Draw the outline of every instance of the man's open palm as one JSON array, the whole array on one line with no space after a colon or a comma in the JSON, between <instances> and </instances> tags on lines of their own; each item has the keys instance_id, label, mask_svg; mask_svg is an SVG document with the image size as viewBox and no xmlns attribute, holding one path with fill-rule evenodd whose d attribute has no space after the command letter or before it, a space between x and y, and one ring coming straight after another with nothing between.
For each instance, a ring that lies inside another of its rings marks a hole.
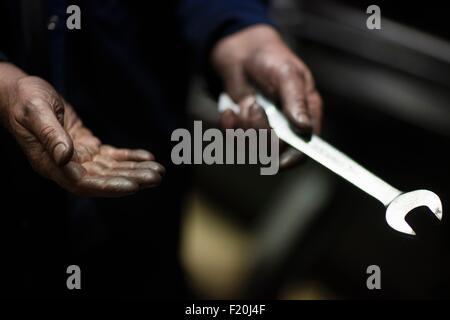
<instances>
[{"instance_id":1,"label":"man's open palm","mask_svg":"<svg viewBox=\"0 0 450 320\"><path fill-rule=\"evenodd\" d=\"M82 196L117 197L134 193L141 189L158 185L165 168L155 162L152 154L144 150L137 150L119 149L102 144L82 123L70 105L66 103L46 81L36 77L24 77L17 81L8 98L6 124L22 148L35 171L57 183L66 190Z\"/></svg>"}]
</instances>

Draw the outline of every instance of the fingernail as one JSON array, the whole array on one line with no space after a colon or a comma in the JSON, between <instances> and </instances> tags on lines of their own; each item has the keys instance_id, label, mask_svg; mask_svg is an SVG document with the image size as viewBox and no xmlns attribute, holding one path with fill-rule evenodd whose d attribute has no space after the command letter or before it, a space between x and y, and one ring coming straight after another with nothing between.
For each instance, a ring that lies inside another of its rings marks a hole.
<instances>
[{"instance_id":1,"label":"fingernail","mask_svg":"<svg viewBox=\"0 0 450 320\"><path fill-rule=\"evenodd\" d=\"M302 129L311 129L311 125L312 126L310 118L305 114L303 113L299 113L301 114L297 114L296 119L299 125Z\"/></svg>"},{"instance_id":2,"label":"fingernail","mask_svg":"<svg viewBox=\"0 0 450 320\"><path fill-rule=\"evenodd\" d=\"M294 126L295 131L304 138L308 140L310 139L313 131L312 127L312 123L310 117L303 113L298 113L295 118L296 122L296 126Z\"/></svg>"},{"instance_id":3,"label":"fingernail","mask_svg":"<svg viewBox=\"0 0 450 320\"><path fill-rule=\"evenodd\" d=\"M153 155L149 152L145 150L137 150L137 153L140 158L150 161L154 159Z\"/></svg>"},{"instance_id":4,"label":"fingernail","mask_svg":"<svg viewBox=\"0 0 450 320\"><path fill-rule=\"evenodd\" d=\"M163 165L158 165L160 166L157 166L156 170L159 174L163 176L164 174L165 176L166 171L165 167L161 166Z\"/></svg>"},{"instance_id":5,"label":"fingernail","mask_svg":"<svg viewBox=\"0 0 450 320\"><path fill-rule=\"evenodd\" d=\"M251 107L256 101L256 99L254 95L248 95L239 101L239 106L240 104L241 108Z\"/></svg>"},{"instance_id":6,"label":"fingernail","mask_svg":"<svg viewBox=\"0 0 450 320\"><path fill-rule=\"evenodd\" d=\"M67 148L64 143L60 143L56 145L53 152L54 158L57 164L61 164L63 162L64 158Z\"/></svg>"}]
</instances>

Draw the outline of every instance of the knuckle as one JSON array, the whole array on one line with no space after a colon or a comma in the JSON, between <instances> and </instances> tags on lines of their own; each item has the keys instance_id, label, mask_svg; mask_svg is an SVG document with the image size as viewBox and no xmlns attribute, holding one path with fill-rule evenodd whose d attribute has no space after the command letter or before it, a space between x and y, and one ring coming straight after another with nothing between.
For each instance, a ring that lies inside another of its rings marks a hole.
<instances>
[{"instance_id":1,"label":"knuckle","mask_svg":"<svg viewBox=\"0 0 450 320\"><path fill-rule=\"evenodd\" d=\"M289 102L292 108L299 109L301 110L306 108L305 97L304 95L299 92L296 92L290 97Z\"/></svg>"},{"instance_id":2,"label":"knuckle","mask_svg":"<svg viewBox=\"0 0 450 320\"><path fill-rule=\"evenodd\" d=\"M13 114L14 118L21 124L29 124L35 121L36 117L41 114L45 112L48 107L48 103L42 98L38 97L34 97L27 100L18 108L16 108Z\"/></svg>"},{"instance_id":3,"label":"knuckle","mask_svg":"<svg viewBox=\"0 0 450 320\"><path fill-rule=\"evenodd\" d=\"M49 146L51 145L57 135L57 130L52 126L45 126L45 127L41 129L39 133L41 138L41 141L44 145Z\"/></svg>"},{"instance_id":4,"label":"knuckle","mask_svg":"<svg viewBox=\"0 0 450 320\"><path fill-rule=\"evenodd\" d=\"M300 92L296 92L298 93L293 94L292 98L293 102L300 104L304 104L305 100L305 96Z\"/></svg>"},{"instance_id":5,"label":"knuckle","mask_svg":"<svg viewBox=\"0 0 450 320\"><path fill-rule=\"evenodd\" d=\"M56 112L64 113L64 105L62 100L53 88L46 81L37 77L29 76L17 80L16 85L16 90L21 106L20 111L25 117L41 111L45 108L53 108L51 109Z\"/></svg>"},{"instance_id":6,"label":"knuckle","mask_svg":"<svg viewBox=\"0 0 450 320\"><path fill-rule=\"evenodd\" d=\"M38 113L42 111L42 110L46 105L46 103L44 99L40 97L35 97L28 99L23 105L21 109L21 115L23 119L27 119Z\"/></svg>"},{"instance_id":7,"label":"knuckle","mask_svg":"<svg viewBox=\"0 0 450 320\"><path fill-rule=\"evenodd\" d=\"M299 71L297 67L293 64L289 62L286 62L282 64L278 70L280 78L283 79L288 79L299 75Z\"/></svg>"},{"instance_id":8,"label":"knuckle","mask_svg":"<svg viewBox=\"0 0 450 320\"><path fill-rule=\"evenodd\" d=\"M35 80L34 81L33 77L27 76L28 77L19 78L15 84L15 87L19 96L27 96L29 91L30 86L32 86L32 84Z\"/></svg>"}]
</instances>

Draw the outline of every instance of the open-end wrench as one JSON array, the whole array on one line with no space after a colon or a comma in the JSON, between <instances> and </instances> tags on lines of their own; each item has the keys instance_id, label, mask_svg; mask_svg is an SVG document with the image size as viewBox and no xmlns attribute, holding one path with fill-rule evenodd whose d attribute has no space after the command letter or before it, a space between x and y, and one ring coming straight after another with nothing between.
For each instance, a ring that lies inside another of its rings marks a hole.
<instances>
[{"instance_id":1,"label":"open-end wrench","mask_svg":"<svg viewBox=\"0 0 450 320\"><path fill-rule=\"evenodd\" d=\"M289 122L283 114L271 101L260 94L256 94L256 103L264 109L270 126L275 132L279 138L359 188L378 200L386 207L386 220L389 226L400 232L412 235L416 234L405 220L406 215L413 209L424 206L428 207L440 221L442 218L442 204L440 198L433 192L426 190L418 190L405 193L393 187L381 179L364 168L346 155L335 148L314 134L311 137L308 141L299 136L293 131ZM229 109L236 113L239 113L239 107L233 102L229 96L223 93L219 100L219 111L223 112L224 110Z\"/></svg>"}]
</instances>

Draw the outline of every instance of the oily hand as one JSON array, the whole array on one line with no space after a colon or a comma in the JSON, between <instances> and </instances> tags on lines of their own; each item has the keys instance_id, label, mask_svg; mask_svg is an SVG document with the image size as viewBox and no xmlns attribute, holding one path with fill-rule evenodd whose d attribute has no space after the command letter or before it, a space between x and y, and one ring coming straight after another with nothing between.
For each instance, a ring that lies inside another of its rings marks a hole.
<instances>
[{"instance_id":1,"label":"oily hand","mask_svg":"<svg viewBox=\"0 0 450 320\"><path fill-rule=\"evenodd\" d=\"M155 162L152 154L143 150L118 149L111 146L104 145L85 127L72 108L57 93L48 82L36 77L24 76L11 83L3 96L0 116L8 129L20 145L34 170L43 176L52 180L68 191L81 196L117 197L134 193L141 189L158 185L165 168Z\"/></svg>"},{"instance_id":2,"label":"oily hand","mask_svg":"<svg viewBox=\"0 0 450 320\"><path fill-rule=\"evenodd\" d=\"M217 43L212 52L212 59L213 65L223 81L225 89L232 99L238 103L241 112L237 115L230 110L225 111L221 116L221 123L224 128L268 128L268 124L264 113L256 103L254 98L255 88L262 90L265 94L279 103L288 119L302 132L308 134L312 132L319 133L321 124L322 104L321 98L315 87L314 80L309 69L286 45L279 35L272 27L264 25L257 25L228 36ZM288 167L298 162L300 153L288 148L281 157L280 161L281 167Z\"/></svg>"}]
</instances>

